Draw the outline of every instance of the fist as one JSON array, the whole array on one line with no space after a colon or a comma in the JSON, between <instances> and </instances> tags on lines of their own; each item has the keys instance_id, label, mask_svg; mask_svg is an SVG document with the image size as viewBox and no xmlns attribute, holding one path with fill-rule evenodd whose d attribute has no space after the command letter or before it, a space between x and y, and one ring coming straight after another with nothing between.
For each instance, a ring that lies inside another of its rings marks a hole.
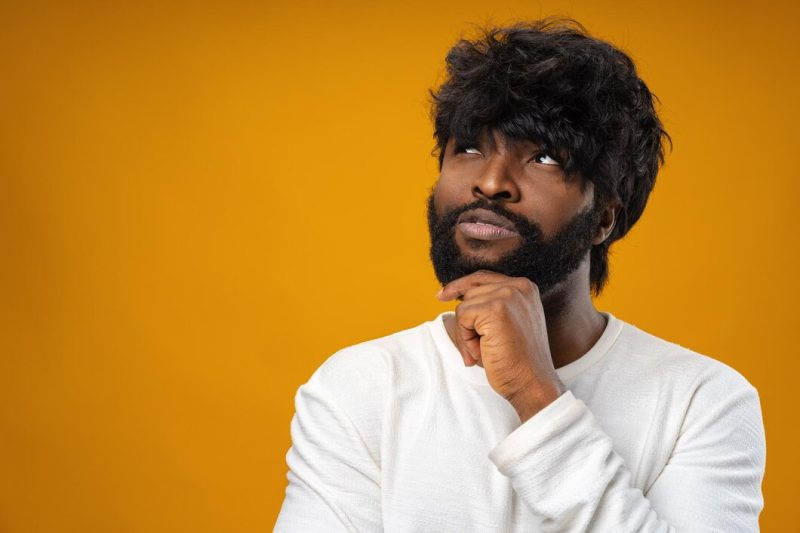
<instances>
[{"instance_id":1,"label":"fist","mask_svg":"<svg viewBox=\"0 0 800 533\"><path fill-rule=\"evenodd\" d=\"M455 321L451 332L454 342L467 366L478 364L485 369L489 384L495 391L512 404L523 422L560 396L566 389L556 374L550 351L545 318L538 287L527 278L515 278L489 271L479 271L453 281L443 287L437 296L442 302L459 298L463 301L455 308Z\"/></svg>"}]
</instances>

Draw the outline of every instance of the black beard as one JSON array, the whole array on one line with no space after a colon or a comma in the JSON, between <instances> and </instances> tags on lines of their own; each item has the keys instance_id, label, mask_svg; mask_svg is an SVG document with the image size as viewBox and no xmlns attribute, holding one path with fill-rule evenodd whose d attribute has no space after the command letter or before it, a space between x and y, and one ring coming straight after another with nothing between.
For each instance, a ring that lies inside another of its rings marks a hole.
<instances>
[{"instance_id":1,"label":"black beard","mask_svg":"<svg viewBox=\"0 0 800 533\"><path fill-rule=\"evenodd\" d=\"M428 197L427 214L430 237L430 256L437 279L443 286L454 280L479 270L489 270L513 277L526 277L536 284L541 294L545 294L561 283L578 268L591 249L593 236L602 216L601 209L590 208L578 214L558 233L546 242L543 238L542 232L538 225L517 214L508 211L499 204L479 199L472 203L450 210L439 218L434 208L434 193ZM458 217L464 212L477 208L487 209L509 219L522 238L520 245L514 250L494 262L465 257L460 251L454 237Z\"/></svg>"}]
</instances>

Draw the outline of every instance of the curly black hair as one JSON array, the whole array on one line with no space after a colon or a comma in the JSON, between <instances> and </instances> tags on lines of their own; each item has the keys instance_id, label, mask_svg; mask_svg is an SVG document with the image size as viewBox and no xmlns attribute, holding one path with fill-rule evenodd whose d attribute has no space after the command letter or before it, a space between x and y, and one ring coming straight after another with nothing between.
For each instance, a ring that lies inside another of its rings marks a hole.
<instances>
[{"instance_id":1,"label":"curly black hair","mask_svg":"<svg viewBox=\"0 0 800 533\"><path fill-rule=\"evenodd\" d=\"M447 77L438 89L432 92L432 115L440 169L447 141L452 137L466 143L474 142L485 128L497 130L509 138L532 140L547 150L565 157L562 163L568 177L578 176L595 184L595 203L617 200L621 205L612 233L602 244L592 246L590 254L590 282L594 294L599 295L608 278L608 251L611 244L626 235L642 214L664 157L663 141L671 141L654 109L655 97L638 75L631 57L609 43L590 36L583 26L571 19L549 18L505 27L485 29L477 40L459 40L446 56Z\"/></svg>"}]
</instances>

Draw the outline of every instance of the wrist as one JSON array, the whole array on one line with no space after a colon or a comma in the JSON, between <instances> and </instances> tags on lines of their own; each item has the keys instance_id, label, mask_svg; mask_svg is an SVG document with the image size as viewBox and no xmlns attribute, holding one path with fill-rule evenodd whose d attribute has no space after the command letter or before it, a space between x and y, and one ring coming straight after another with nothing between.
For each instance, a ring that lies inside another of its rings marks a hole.
<instances>
[{"instance_id":1,"label":"wrist","mask_svg":"<svg viewBox=\"0 0 800 533\"><path fill-rule=\"evenodd\" d=\"M516 411L522 423L525 422L558 398L566 391L566 388L556 375L552 379L542 382L531 381L507 398Z\"/></svg>"}]
</instances>

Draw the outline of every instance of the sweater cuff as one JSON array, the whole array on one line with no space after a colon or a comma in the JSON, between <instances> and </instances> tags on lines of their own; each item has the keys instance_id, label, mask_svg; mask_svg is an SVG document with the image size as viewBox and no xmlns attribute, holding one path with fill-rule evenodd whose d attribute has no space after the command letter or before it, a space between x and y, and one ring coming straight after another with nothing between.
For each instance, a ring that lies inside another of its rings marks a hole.
<instances>
[{"instance_id":1,"label":"sweater cuff","mask_svg":"<svg viewBox=\"0 0 800 533\"><path fill-rule=\"evenodd\" d=\"M524 460L530 456L533 450L543 451L548 448L554 453L558 453L558 447L550 447L545 444L553 441L570 428L574 429L584 414L588 414L588 410L583 402L574 397L571 391L568 390L516 429L497 445L489 454L489 458L504 475L511 476L518 471Z\"/></svg>"},{"instance_id":2,"label":"sweater cuff","mask_svg":"<svg viewBox=\"0 0 800 533\"><path fill-rule=\"evenodd\" d=\"M610 439L601 429L586 405L568 391L515 430L502 441L490 452L489 457L503 475L510 479L515 491L535 514L542 518L555 521L576 515L581 509L595 505L601 498L615 472L622 466L620 460L613 452Z\"/></svg>"}]
</instances>

